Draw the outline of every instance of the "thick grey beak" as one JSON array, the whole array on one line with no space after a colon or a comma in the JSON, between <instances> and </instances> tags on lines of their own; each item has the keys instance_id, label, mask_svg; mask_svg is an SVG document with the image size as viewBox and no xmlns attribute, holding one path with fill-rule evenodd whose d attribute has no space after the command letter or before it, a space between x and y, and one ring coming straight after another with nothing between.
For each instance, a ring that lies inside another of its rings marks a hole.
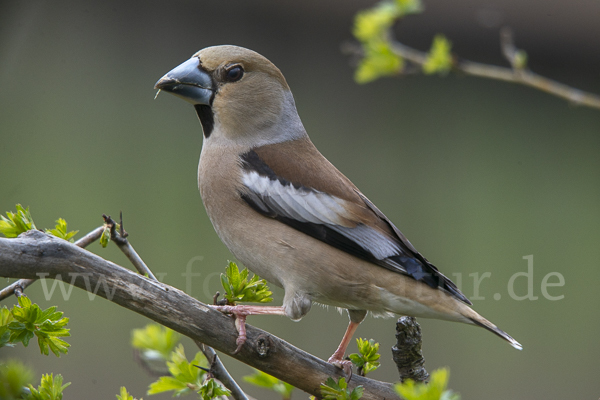
<instances>
[{"instance_id":1,"label":"thick grey beak","mask_svg":"<svg viewBox=\"0 0 600 400\"><path fill-rule=\"evenodd\" d=\"M155 84L155 89L162 90L173 94L195 105L211 105L214 87L210 75L200 68L199 58L193 57L167 73Z\"/></svg>"}]
</instances>

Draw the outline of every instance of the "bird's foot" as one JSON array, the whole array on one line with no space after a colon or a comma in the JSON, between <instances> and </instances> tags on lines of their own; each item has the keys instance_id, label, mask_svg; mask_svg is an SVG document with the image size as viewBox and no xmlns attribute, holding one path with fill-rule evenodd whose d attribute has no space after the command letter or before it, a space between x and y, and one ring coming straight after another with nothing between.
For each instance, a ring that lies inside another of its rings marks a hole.
<instances>
[{"instance_id":1,"label":"bird's foot","mask_svg":"<svg viewBox=\"0 0 600 400\"><path fill-rule=\"evenodd\" d=\"M338 356L334 353L328 360L329 363L343 370L347 377L349 382L352 376L352 363L350 360L344 359Z\"/></svg>"},{"instance_id":2,"label":"bird's foot","mask_svg":"<svg viewBox=\"0 0 600 400\"><path fill-rule=\"evenodd\" d=\"M238 336L236 340L237 347L233 354L237 354L239 352L246 341L247 338L246 333L246 315L241 314L241 315L234 315L236 328L238 332Z\"/></svg>"},{"instance_id":3,"label":"bird's foot","mask_svg":"<svg viewBox=\"0 0 600 400\"><path fill-rule=\"evenodd\" d=\"M352 374L352 362L349 360L344 358L345 353L354 333L360 322L356 322L351 320L339 346L332 356L329 358L328 362L342 369L346 374L348 378L348 381L350 381Z\"/></svg>"},{"instance_id":4,"label":"bird's foot","mask_svg":"<svg viewBox=\"0 0 600 400\"><path fill-rule=\"evenodd\" d=\"M233 315L235 319L235 325L238 332L238 336L236 340L237 347L233 354L237 354L241 349L247 339L246 330L246 319L248 315L263 315L267 314L280 315L285 315L283 307L265 306L237 305L214 305L210 307L223 313Z\"/></svg>"},{"instance_id":5,"label":"bird's foot","mask_svg":"<svg viewBox=\"0 0 600 400\"><path fill-rule=\"evenodd\" d=\"M239 306L224 305L220 306L212 306L213 308L226 314L230 314L234 317L235 321L235 325L238 332L238 336L236 342L237 347L233 354L237 354L241 349L247 339L246 330L246 317L251 314L246 308L246 306Z\"/></svg>"}]
</instances>

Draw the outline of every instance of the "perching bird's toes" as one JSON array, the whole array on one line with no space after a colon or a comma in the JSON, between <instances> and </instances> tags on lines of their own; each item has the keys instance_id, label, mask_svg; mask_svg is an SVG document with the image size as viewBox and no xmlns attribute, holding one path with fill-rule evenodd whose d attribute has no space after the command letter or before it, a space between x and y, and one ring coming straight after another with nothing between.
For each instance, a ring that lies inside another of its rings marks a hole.
<instances>
[{"instance_id":1,"label":"perching bird's toes","mask_svg":"<svg viewBox=\"0 0 600 400\"><path fill-rule=\"evenodd\" d=\"M241 349L247 338L246 331L246 317L249 315L263 315L267 314L276 315L285 315L285 313L282 306L262 306L240 305L212 305L210 307L223 313L233 315L235 319L235 325L238 332L238 337L236 340L237 347L233 354L237 354Z\"/></svg>"},{"instance_id":2,"label":"perching bird's toes","mask_svg":"<svg viewBox=\"0 0 600 400\"><path fill-rule=\"evenodd\" d=\"M245 306L235 306L225 305L223 306L210 306L213 308L223 313L232 315L235 320L235 325L238 332L238 336L236 340L237 347L233 354L237 354L241 349L247 338L246 333L246 325L245 327L246 318L250 313L246 310Z\"/></svg>"},{"instance_id":3,"label":"perching bird's toes","mask_svg":"<svg viewBox=\"0 0 600 400\"><path fill-rule=\"evenodd\" d=\"M352 363L350 360L346 360L338 358L337 358L335 354L328 359L329 363L343 370L347 377L347 381L351 381L350 380L352 376Z\"/></svg>"},{"instance_id":4,"label":"perching bird's toes","mask_svg":"<svg viewBox=\"0 0 600 400\"><path fill-rule=\"evenodd\" d=\"M246 341L247 338L246 333L246 315L234 315L235 319L235 325L238 332L238 336L236 340L237 347L233 354L237 354L239 352Z\"/></svg>"}]
</instances>

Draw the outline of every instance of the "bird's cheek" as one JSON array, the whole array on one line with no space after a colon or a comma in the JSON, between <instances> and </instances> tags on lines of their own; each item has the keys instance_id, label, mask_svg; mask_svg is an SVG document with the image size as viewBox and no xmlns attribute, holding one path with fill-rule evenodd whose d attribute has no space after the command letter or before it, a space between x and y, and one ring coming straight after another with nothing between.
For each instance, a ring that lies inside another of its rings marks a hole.
<instances>
[{"instance_id":1,"label":"bird's cheek","mask_svg":"<svg viewBox=\"0 0 600 400\"><path fill-rule=\"evenodd\" d=\"M224 101L221 97L216 97L212 106L214 116L220 127L221 131L228 135L236 136L241 134L244 130L244 125L247 125L249 121L244 115L245 113L243 109L240 109L239 105L231 101ZM244 120L247 122L244 124Z\"/></svg>"},{"instance_id":2,"label":"bird's cheek","mask_svg":"<svg viewBox=\"0 0 600 400\"><path fill-rule=\"evenodd\" d=\"M268 128L278 121L282 109L271 101L258 101L252 98L241 99L239 98L223 101L217 97L213 103L213 111L216 118L220 121L222 130L228 135L237 136L255 132L260 132Z\"/></svg>"}]
</instances>

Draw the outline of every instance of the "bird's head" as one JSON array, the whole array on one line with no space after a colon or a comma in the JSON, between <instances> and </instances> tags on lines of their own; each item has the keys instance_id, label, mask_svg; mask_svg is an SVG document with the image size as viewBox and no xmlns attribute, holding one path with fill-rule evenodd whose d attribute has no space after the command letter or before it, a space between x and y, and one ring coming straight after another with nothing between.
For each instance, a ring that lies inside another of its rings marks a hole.
<instances>
[{"instance_id":1,"label":"bird's head","mask_svg":"<svg viewBox=\"0 0 600 400\"><path fill-rule=\"evenodd\" d=\"M288 85L280 70L266 58L251 50L236 46L225 45L209 47L197 52L188 60L166 74L155 84L155 88L169 92L193 104L201 121L206 139L212 136L216 139L240 142L252 147L294 139L306 134L297 114L294 101Z\"/></svg>"}]
</instances>

